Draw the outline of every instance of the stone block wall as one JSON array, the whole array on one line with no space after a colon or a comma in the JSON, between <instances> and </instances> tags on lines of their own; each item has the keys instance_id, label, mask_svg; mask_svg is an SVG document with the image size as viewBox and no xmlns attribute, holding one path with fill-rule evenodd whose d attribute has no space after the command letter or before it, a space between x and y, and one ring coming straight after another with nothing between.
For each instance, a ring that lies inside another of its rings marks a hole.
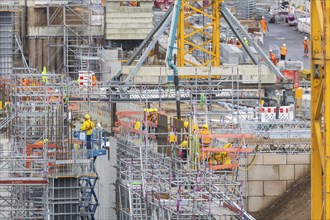
<instances>
[{"instance_id":1,"label":"stone block wall","mask_svg":"<svg viewBox=\"0 0 330 220\"><path fill-rule=\"evenodd\" d=\"M111 0L106 3L105 25L104 38L107 40L143 40L149 33L153 27L153 14L152 10L153 6L153 1L149 0L140 0L136 1L139 5L138 7L126 6L125 1L117 0Z\"/></svg>"},{"instance_id":2,"label":"stone block wall","mask_svg":"<svg viewBox=\"0 0 330 220\"><path fill-rule=\"evenodd\" d=\"M253 163L254 165L247 170L240 171L240 179L246 181L246 183L242 189L247 197L246 203L248 212L258 212L272 203L287 190L293 182L310 170L310 155L305 154L297 155L266 154L264 155L258 155ZM252 161L254 156L250 156L246 159L249 165Z\"/></svg>"}]
</instances>

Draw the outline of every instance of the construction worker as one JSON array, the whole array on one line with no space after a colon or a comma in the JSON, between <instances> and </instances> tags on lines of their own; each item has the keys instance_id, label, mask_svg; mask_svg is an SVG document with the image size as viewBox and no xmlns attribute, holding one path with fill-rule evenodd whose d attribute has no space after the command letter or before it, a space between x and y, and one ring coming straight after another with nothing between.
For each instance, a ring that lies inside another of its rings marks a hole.
<instances>
[{"instance_id":1,"label":"construction worker","mask_svg":"<svg viewBox=\"0 0 330 220\"><path fill-rule=\"evenodd\" d=\"M48 80L48 77L44 75L48 74L47 73L47 71L46 67L43 67L42 76L42 82L43 84L47 84Z\"/></svg>"},{"instance_id":2,"label":"construction worker","mask_svg":"<svg viewBox=\"0 0 330 220\"><path fill-rule=\"evenodd\" d=\"M179 155L182 160L185 161L187 160L187 153L188 143L185 139L181 144L181 149L179 151Z\"/></svg>"},{"instance_id":3,"label":"construction worker","mask_svg":"<svg viewBox=\"0 0 330 220\"><path fill-rule=\"evenodd\" d=\"M201 139L200 137L200 142L203 146L204 147L209 147L211 142L211 138L209 137L203 137L203 135L208 135L212 133L209 130L208 124L204 124L202 127L202 130L200 131Z\"/></svg>"},{"instance_id":4,"label":"construction worker","mask_svg":"<svg viewBox=\"0 0 330 220\"><path fill-rule=\"evenodd\" d=\"M234 44L234 38L231 36L228 40L228 42L226 43L230 44Z\"/></svg>"},{"instance_id":5,"label":"construction worker","mask_svg":"<svg viewBox=\"0 0 330 220\"><path fill-rule=\"evenodd\" d=\"M200 148L200 160L206 159L209 160L208 154L207 152L203 152L204 150L204 148L206 148L210 147L211 142L211 138L209 137L204 137L204 135L208 135L213 134L209 131L209 127L208 124L204 124L202 127L202 130L200 132L201 137L200 138L200 142L202 146ZM209 161L207 161L210 163L213 163Z\"/></svg>"},{"instance_id":6,"label":"construction worker","mask_svg":"<svg viewBox=\"0 0 330 220\"><path fill-rule=\"evenodd\" d=\"M148 115L148 122L158 123L157 122L157 115L158 109L156 108L152 109L150 109L150 111Z\"/></svg>"},{"instance_id":7,"label":"construction worker","mask_svg":"<svg viewBox=\"0 0 330 220\"><path fill-rule=\"evenodd\" d=\"M286 59L287 49L286 45L284 42L280 50L280 52L281 60L285 60Z\"/></svg>"},{"instance_id":8,"label":"construction worker","mask_svg":"<svg viewBox=\"0 0 330 220\"><path fill-rule=\"evenodd\" d=\"M97 79L95 75L92 75L92 86L96 86L97 84Z\"/></svg>"},{"instance_id":9,"label":"construction worker","mask_svg":"<svg viewBox=\"0 0 330 220\"><path fill-rule=\"evenodd\" d=\"M89 115L87 113L85 116L85 120L82 125L80 129L82 131L86 132L86 147L87 149L91 149L91 136L93 132L94 126L95 128L93 121L91 120Z\"/></svg>"},{"instance_id":10,"label":"construction worker","mask_svg":"<svg viewBox=\"0 0 330 220\"><path fill-rule=\"evenodd\" d=\"M308 57L309 47L309 41L306 35L304 38L304 43L303 41L304 45L304 57Z\"/></svg>"},{"instance_id":11,"label":"construction worker","mask_svg":"<svg viewBox=\"0 0 330 220\"><path fill-rule=\"evenodd\" d=\"M29 80L25 78L22 80L22 84L25 86L29 86Z\"/></svg>"},{"instance_id":12,"label":"construction worker","mask_svg":"<svg viewBox=\"0 0 330 220\"><path fill-rule=\"evenodd\" d=\"M264 36L266 32L268 29L269 31L267 21L265 20L264 16L263 16L260 22L263 34Z\"/></svg>"},{"instance_id":13,"label":"construction worker","mask_svg":"<svg viewBox=\"0 0 330 220\"><path fill-rule=\"evenodd\" d=\"M189 123L190 122L186 121L184 123L184 127L186 134L188 131Z\"/></svg>"},{"instance_id":14,"label":"construction worker","mask_svg":"<svg viewBox=\"0 0 330 220\"><path fill-rule=\"evenodd\" d=\"M246 46L249 46L249 43L247 39L246 38L245 36L244 39L244 44L245 42Z\"/></svg>"},{"instance_id":15,"label":"construction worker","mask_svg":"<svg viewBox=\"0 0 330 220\"><path fill-rule=\"evenodd\" d=\"M213 157L214 157L214 163L212 164L219 164L217 165L224 164L226 165L231 164L231 159L230 155L226 152L222 152L220 153L215 153ZM224 145L223 149L228 149L232 144L230 143L228 143Z\"/></svg>"},{"instance_id":16,"label":"construction worker","mask_svg":"<svg viewBox=\"0 0 330 220\"><path fill-rule=\"evenodd\" d=\"M277 65L277 59L275 55L272 50L272 49L269 50L270 54L269 52L270 59L273 63L276 67Z\"/></svg>"},{"instance_id":17,"label":"construction worker","mask_svg":"<svg viewBox=\"0 0 330 220\"><path fill-rule=\"evenodd\" d=\"M242 47L242 46L239 40L236 38L236 46L241 49Z\"/></svg>"}]
</instances>

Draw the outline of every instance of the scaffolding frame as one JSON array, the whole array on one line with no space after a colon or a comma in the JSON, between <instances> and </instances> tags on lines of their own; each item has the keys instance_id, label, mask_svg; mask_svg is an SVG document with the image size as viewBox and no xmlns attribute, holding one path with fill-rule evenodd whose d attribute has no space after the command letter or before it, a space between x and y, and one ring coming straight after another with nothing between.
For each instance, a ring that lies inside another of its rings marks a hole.
<instances>
[{"instance_id":1,"label":"scaffolding frame","mask_svg":"<svg viewBox=\"0 0 330 220\"><path fill-rule=\"evenodd\" d=\"M61 73L76 79L78 78L78 71L94 71L99 78L101 71L100 64L101 60L100 55L101 46L102 28L102 22L98 21L102 18L104 11L103 6L101 1L87 0L82 1L78 0L63 2L49 0L45 6L47 7L47 40L49 49L47 55L47 68L55 65L56 60L60 55L62 58L62 62L55 71L56 72ZM61 21L56 20L61 16ZM56 29L57 33L51 33ZM49 52L53 49L54 53Z\"/></svg>"},{"instance_id":2,"label":"scaffolding frame","mask_svg":"<svg viewBox=\"0 0 330 220\"><path fill-rule=\"evenodd\" d=\"M195 153L199 151L199 147L187 153L189 159L185 160L175 152L178 152L184 148L177 143L158 145L155 136L170 135L167 133L155 133L155 127L151 125L149 126L146 121L142 122L146 126L144 131L140 130L134 130L131 125L136 121L136 117L132 117L132 113L123 113L124 117L119 115L123 112L118 112L119 116L120 134L117 135L118 152L117 161L119 186L118 186L121 204L125 206L126 200L130 201L129 207L120 208L124 210L120 214L123 219L136 219L151 218L170 219L174 218L185 219L190 219L194 216L203 219L211 216L224 219L236 216L240 216L244 218L250 216L245 212L240 188L241 184L237 179L237 166L239 156L248 152L252 152L252 149L244 149L240 146L230 150L236 159L233 163L226 166L216 165L209 165L208 162L195 157ZM246 135L230 135L234 138L244 139ZM237 213L229 210L224 207L238 208ZM180 136L188 135L177 131L175 135ZM189 139L197 139L196 135L191 134ZM219 134L212 137L226 137L226 135ZM200 154L207 153L205 148L205 153L203 150ZM219 148L218 152L225 152ZM142 111L134 114L143 114ZM168 155L170 151L172 156ZM190 141L193 146L194 142ZM162 151L158 151L161 147Z\"/></svg>"},{"instance_id":3,"label":"scaffolding frame","mask_svg":"<svg viewBox=\"0 0 330 220\"><path fill-rule=\"evenodd\" d=\"M57 74L40 74L37 70L24 68L14 68L14 73L10 75L10 79L12 106L12 118L13 128L11 132L11 142L1 146L0 153L0 165L2 169L0 184L0 201L2 205L0 211L2 219L22 218L27 219L55 219L70 215L72 219L79 219L82 215L93 219L96 208L83 211L82 206L94 205L93 200L97 200L96 194L85 193L94 189L96 183L91 185L92 179L97 180L93 161L87 149L73 147L77 145L84 145L81 141L75 141L71 136L72 130L69 125L68 108L65 98L67 94L63 75ZM86 178L90 180L84 182Z\"/></svg>"}]
</instances>

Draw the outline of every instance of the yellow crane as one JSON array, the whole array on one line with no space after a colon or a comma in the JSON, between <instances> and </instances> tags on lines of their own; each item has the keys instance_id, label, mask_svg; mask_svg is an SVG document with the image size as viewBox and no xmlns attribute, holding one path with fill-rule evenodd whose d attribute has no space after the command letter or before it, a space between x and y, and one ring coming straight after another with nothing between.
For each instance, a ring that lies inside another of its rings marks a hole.
<instances>
[{"instance_id":1,"label":"yellow crane","mask_svg":"<svg viewBox=\"0 0 330 220\"><path fill-rule=\"evenodd\" d=\"M203 5L199 5L200 2L193 0L182 0L179 16L178 23L178 54L177 58L178 62L178 66L183 66L187 65L194 66L208 66L206 65L219 66L220 64L220 7L224 0L214 0L207 2L208 1L203 2ZM204 54L204 59L198 59L199 65L186 58L186 56L195 52L200 52ZM192 21L192 17L197 14L203 16L203 22L196 26ZM200 42L192 40L198 36L202 39Z\"/></svg>"},{"instance_id":2,"label":"yellow crane","mask_svg":"<svg viewBox=\"0 0 330 220\"><path fill-rule=\"evenodd\" d=\"M311 139L312 143L311 160L311 219L330 219L330 38L330 0L311 0L311 74Z\"/></svg>"}]
</instances>

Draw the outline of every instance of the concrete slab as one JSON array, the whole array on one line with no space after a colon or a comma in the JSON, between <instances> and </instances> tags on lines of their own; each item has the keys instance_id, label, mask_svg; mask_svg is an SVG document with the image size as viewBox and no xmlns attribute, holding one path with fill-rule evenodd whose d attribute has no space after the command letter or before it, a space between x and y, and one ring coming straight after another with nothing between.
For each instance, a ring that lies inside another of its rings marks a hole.
<instances>
[{"instance_id":1,"label":"concrete slab","mask_svg":"<svg viewBox=\"0 0 330 220\"><path fill-rule=\"evenodd\" d=\"M279 178L279 165L256 165L252 167L251 167L249 171L248 172L248 180L278 180Z\"/></svg>"},{"instance_id":2,"label":"concrete slab","mask_svg":"<svg viewBox=\"0 0 330 220\"><path fill-rule=\"evenodd\" d=\"M301 154L303 155L287 155L287 164L296 164L294 165L303 164L310 164L310 155L305 154L307 155Z\"/></svg>"},{"instance_id":3,"label":"concrete slab","mask_svg":"<svg viewBox=\"0 0 330 220\"><path fill-rule=\"evenodd\" d=\"M247 196L263 196L264 194L264 181L249 181L248 188L248 192Z\"/></svg>"},{"instance_id":4,"label":"concrete slab","mask_svg":"<svg viewBox=\"0 0 330 220\"><path fill-rule=\"evenodd\" d=\"M269 196L265 197L248 197L248 212L257 212L268 206L277 198L279 198L276 196Z\"/></svg>"},{"instance_id":5,"label":"concrete slab","mask_svg":"<svg viewBox=\"0 0 330 220\"><path fill-rule=\"evenodd\" d=\"M294 165L279 165L279 179L282 180L294 180L295 176L294 173L295 175L295 169Z\"/></svg>"},{"instance_id":6,"label":"concrete slab","mask_svg":"<svg viewBox=\"0 0 330 220\"><path fill-rule=\"evenodd\" d=\"M310 169L310 165L295 165L295 180L296 180L302 176L303 174L307 173Z\"/></svg>"},{"instance_id":7,"label":"concrete slab","mask_svg":"<svg viewBox=\"0 0 330 220\"><path fill-rule=\"evenodd\" d=\"M264 189L264 195L267 196L279 196L283 194L286 190L286 181L264 181L264 185L263 183Z\"/></svg>"},{"instance_id":8,"label":"concrete slab","mask_svg":"<svg viewBox=\"0 0 330 220\"><path fill-rule=\"evenodd\" d=\"M286 164L286 155L274 154L267 154L263 155L264 159L263 160L265 165L266 165L275 164L273 165L282 164Z\"/></svg>"}]
</instances>

